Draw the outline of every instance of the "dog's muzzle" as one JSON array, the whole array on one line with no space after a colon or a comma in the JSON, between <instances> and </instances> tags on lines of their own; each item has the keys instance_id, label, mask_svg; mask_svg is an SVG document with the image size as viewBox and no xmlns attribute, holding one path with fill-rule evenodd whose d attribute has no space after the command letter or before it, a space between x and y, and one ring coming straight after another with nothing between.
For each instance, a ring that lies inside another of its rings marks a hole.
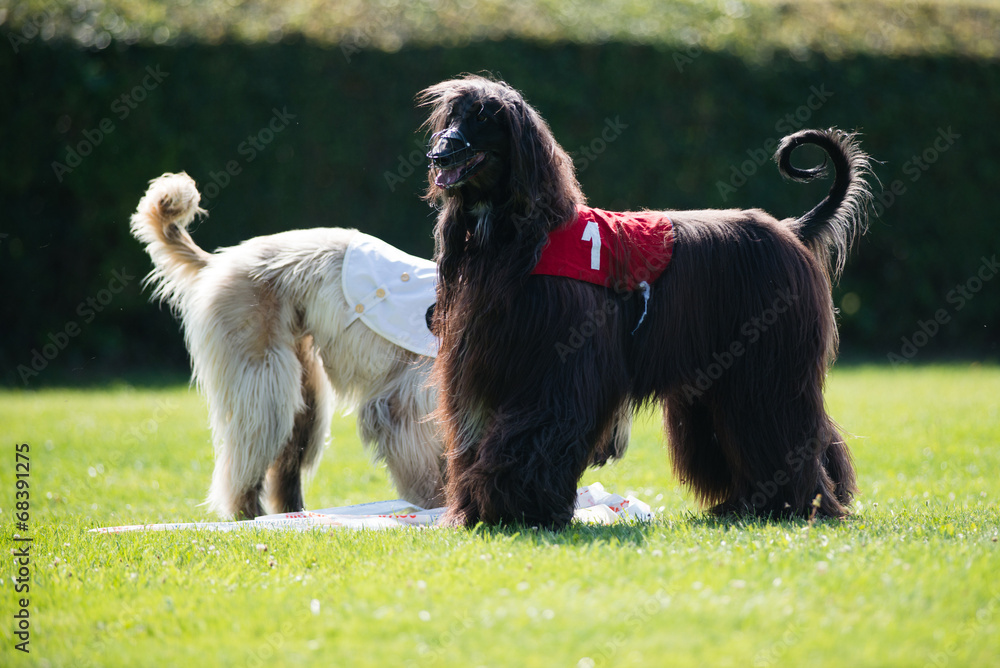
<instances>
[{"instance_id":1,"label":"dog's muzzle","mask_svg":"<svg viewBox=\"0 0 1000 668\"><path fill-rule=\"evenodd\" d=\"M431 137L432 149L425 155L430 161L431 166L440 169L449 169L467 162L474 154L471 144L459 129L454 127L435 133Z\"/></svg>"},{"instance_id":2,"label":"dog's muzzle","mask_svg":"<svg viewBox=\"0 0 1000 668\"><path fill-rule=\"evenodd\" d=\"M471 144L458 128L449 128L432 135L432 148L426 155L430 162L430 167L439 170L434 180L437 186L448 189L458 187L468 180L486 157L486 153L474 150Z\"/></svg>"}]
</instances>

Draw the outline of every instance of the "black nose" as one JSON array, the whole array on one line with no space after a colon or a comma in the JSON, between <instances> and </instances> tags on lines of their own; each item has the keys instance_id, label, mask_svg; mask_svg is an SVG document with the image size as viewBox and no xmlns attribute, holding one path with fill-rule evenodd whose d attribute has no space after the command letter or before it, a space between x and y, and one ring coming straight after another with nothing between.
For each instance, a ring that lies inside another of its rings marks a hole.
<instances>
[{"instance_id":1,"label":"black nose","mask_svg":"<svg viewBox=\"0 0 1000 668\"><path fill-rule=\"evenodd\" d=\"M465 162L472 155L472 147L460 130L456 128L450 128L432 135L432 148L426 155L429 159L433 167L442 168L448 168Z\"/></svg>"},{"instance_id":2,"label":"black nose","mask_svg":"<svg viewBox=\"0 0 1000 668\"><path fill-rule=\"evenodd\" d=\"M434 329L433 324L436 302L428 307L425 314L425 320L428 331L429 330L433 333Z\"/></svg>"}]
</instances>

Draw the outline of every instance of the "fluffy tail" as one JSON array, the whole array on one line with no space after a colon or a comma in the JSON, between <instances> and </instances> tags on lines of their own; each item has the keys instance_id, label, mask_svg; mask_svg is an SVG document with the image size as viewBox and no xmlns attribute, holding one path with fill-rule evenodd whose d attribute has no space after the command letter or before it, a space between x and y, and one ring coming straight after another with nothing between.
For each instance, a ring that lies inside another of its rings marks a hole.
<instances>
[{"instance_id":1,"label":"fluffy tail","mask_svg":"<svg viewBox=\"0 0 1000 668\"><path fill-rule=\"evenodd\" d=\"M781 175L794 181L805 182L826 175L827 158L820 166L802 170L791 165L791 155L797 147L806 144L819 146L833 163L835 171L835 180L827 196L815 207L797 219L786 221L800 238L815 255L824 261L834 278L838 277L844 266L846 258L855 238L867 229L867 211L872 195L866 178L872 174L868 157L860 148L856 134L833 129L823 130L803 130L785 137L781 142L775 155Z\"/></svg>"},{"instance_id":2,"label":"fluffy tail","mask_svg":"<svg viewBox=\"0 0 1000 668\"><path fill-rule=\"evenodd\" d=\"M205 210L199 207L200 195L192 178L182 172L177 174L167 173L151 181L148 189L131 218L130 228L132 235L144 244L154 264L154 269L146 278L143 284L154 285L154 297L167 302L174 308L179 307L179 300L185 289L196 277L200 269L205 266L210 255L195 244L186 229L197 214L206 214Z\"/></svg>"}]
</instances>

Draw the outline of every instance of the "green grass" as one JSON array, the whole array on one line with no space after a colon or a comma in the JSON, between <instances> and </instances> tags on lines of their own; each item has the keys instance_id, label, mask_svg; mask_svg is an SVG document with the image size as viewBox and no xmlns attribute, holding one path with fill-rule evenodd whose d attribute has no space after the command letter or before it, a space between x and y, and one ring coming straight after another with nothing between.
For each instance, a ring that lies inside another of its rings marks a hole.
<instances>
[{"instance_id":1,"label":"green grass","mask_svg":"<svg viewBox=\"0 0 1000 668\"><path fill-rule=\"evenodd\" d=\"M1000 512L1000 368L946 366L894 370L872 367L835 369L827 393L831 412L851 433L862 492L850 521L747 523L706 519L671 476L656 418L649 416L638 424L626 460L586 475L584 482L599 480L611 491L632 491L659 508L658 519L647 525L603 527L573 526L562 533L492 530L398 530L385 532L88 534L92 526L210 519L201 506L213 463L203 401L187 388L0 392L0 433L6 446L0 463L3 553L12 545L14 442L31 445L31 655L13 652L11 562L4 568L2 665L101 666L795 666L984 666L996 663L1000 630ZM352 419L336 420L332 444L305 495L311 508L395 497L383 470L371 467L355 436Z\"/></svg>"}]
</instances>

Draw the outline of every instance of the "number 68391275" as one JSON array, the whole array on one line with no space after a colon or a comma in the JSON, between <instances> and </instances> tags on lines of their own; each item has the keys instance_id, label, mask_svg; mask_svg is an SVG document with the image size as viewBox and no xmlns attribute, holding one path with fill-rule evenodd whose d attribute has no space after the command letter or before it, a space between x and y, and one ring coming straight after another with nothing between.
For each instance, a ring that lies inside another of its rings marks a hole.
<instances>
[{"instance_id":1,"label":"number 68391275","mask_svg":"<svg viewBox=\"0 0 1000 668\"><path fill-rule=\"evenodd\" d=\"M28 443L15 444L15 465L16 481L15 485L17 499L24 499L24 508L19 502L16 506L16 510L27 510L27 500L29 497L28 488L29 490L30 461L28 453L30 449Z\"/></svg>"}]
</instances>

